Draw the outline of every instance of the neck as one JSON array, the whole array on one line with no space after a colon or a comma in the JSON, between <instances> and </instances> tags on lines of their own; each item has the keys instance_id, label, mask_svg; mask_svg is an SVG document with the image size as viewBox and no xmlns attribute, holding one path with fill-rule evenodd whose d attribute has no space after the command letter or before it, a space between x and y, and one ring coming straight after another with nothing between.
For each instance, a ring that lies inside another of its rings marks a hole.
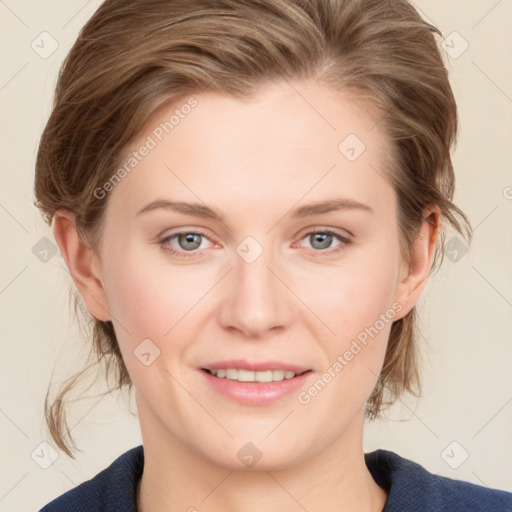
<instances>
[{"instance_id":1,"label":"neck","mask_svg":"<svg viewBox=\"0 0 512 512\"><path fill-rule=\"evenodd\" d=\"M249 471L220 466L190 449L170 434L168 430L155 432L161 424L145 416L144 422L140 415L145 458L143 475L137 489L137 512L183 511L194 512L212 512L216 511L231 512L242 510L246 512L286 512L299 510L322 510L326 512L382 512L387 496L386 492L375 483L365 464L362 444L363 416L355 424L350 426L345 435L325 450L288 467L272 470L257 470L257 465Z\"/></svg>"}]
</instances>

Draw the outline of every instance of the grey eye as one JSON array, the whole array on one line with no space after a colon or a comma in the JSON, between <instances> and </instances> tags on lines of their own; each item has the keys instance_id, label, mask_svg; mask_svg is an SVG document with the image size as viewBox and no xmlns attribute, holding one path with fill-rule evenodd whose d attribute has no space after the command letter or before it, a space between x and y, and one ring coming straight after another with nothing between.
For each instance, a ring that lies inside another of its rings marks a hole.
<instances>
[{"instance_id":1,"label":"grey eye","mask_svg":"<svg viewBox=\"0 0 512 512\"><path fill-rule=\"evenodd\" d=\"M313 248L322 250L330 247L332 243L333 239L333 235L328 233L322 233L319 232L308 235L309 241Z\"/></svg>"},{"instance_id":2,"label":"grey eye","mask_svg":"<svg viewBox=\"0 0 512 512\"><path fill-rule=\"evenodd\" d=\"M188 250L195 250L201 245L201 241L202 235L195 233L187 233L183 234L176 235L178 236L178 242L181 249Z\"/></svg>"}]
</instances>

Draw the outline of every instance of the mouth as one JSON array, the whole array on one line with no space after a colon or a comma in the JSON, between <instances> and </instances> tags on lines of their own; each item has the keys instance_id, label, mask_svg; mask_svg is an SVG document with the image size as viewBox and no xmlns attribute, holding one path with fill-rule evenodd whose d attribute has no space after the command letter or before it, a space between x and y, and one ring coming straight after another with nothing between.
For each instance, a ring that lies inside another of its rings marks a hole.
<instances>
[{"instance_id":1,"label":"mouth","mask_svg":"<svg viewBox=\"0 0 512 512\"><path fill-rule=\"evenodd\" d=\"M314 370L303 370L295 367L294 370L289 368L285 369L277 366L271 369L253 369L241 368L230 364L225 367L207 368L201 368L201 373L205 378L205 382L209 389L218 395L248 406L261 406L270 405L279 401L289 399L295 395L302 387L306 386Z\"/></svg>"},{"instance_id":2,"label":"mouth","mask_svg":"<svg viewBox=\"0 0 512 512\"><path fill-rule=\"evenodd\" d=\"M245 359L231 359L207 364L198 368L201 374L205 377L204 381L210 390L219 395L242 404L253 406L264 406L283 400L289 399L310 381L314 372L310 368L277 360L257 361Z\"/></svg>"},{"instance_id":3,"label":"mouth","mask_svg":"<svg viewBox=\"0 0 512 512\"><path fill-rule=\"evenodd\" d=\"M235 380L239 382L256 383L269 383L292 379L306 373L311 372L311 370L300 371L298 372L282 369L278 369L274 370L270 369L257 371L238 368L220 368L214 369L202 368L203 371L214 377L221 379Z\"/></svg>"}]
</instances>

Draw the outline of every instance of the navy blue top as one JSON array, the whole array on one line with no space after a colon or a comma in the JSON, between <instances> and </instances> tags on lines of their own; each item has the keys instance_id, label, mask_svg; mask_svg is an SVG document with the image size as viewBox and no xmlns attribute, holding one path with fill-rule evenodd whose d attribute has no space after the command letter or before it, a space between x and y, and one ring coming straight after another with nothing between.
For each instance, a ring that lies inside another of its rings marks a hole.
<instances>
[{"instance_id":1,"label":"navy blue top","mask_svg":"<svg viewBox=\"0 0 512 512\"><path fill-rule=\"evenodd\" d=\"M364 455L366 464L375 481L389 493L383 512L512 512L512 493L432 474L421 466L390 451L380 449ZM143 471L144 459L143 445L140 445L129 450L116 459L112 464L94 477L61 495L42 508L39 512L136 512L136 488Z\"/></svg>"}]
</instances>

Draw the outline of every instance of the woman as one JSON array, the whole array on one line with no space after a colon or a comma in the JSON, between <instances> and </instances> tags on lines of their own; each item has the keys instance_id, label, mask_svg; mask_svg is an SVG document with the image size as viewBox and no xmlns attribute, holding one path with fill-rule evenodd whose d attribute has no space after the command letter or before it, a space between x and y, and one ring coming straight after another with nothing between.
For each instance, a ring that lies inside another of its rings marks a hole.
<instances>
[{"instance_id":1,"label":"woman","mask_svg":"<svg viewBox=\"0 0 512 512\"><path fill-rule=\"evenodd\" d=\"M455 180L449 152L457 131L456 105L433 33L440 32L422 20L409 2L393 0L135 0L106 0L83 28L60 73L53 110L41 140L36 166L35 201L52 227L63 258L94 323L93 342L98 359L117 371L118 387L134 387L143 445L126 452L96 477L55 499L42 511L77 510L230 510L425 511L512 510L511 493L433 475L417 464L384 449L365 454L362 445L364 418L374 419L404 392L419 386L415 347L415 305L443 250L443 221L469 239L472 232L465 214L452 203ZM71 440L61 404L66 388L54 402L45 404L52 438L70 456Z\"/></svg>"}]
</instances>

